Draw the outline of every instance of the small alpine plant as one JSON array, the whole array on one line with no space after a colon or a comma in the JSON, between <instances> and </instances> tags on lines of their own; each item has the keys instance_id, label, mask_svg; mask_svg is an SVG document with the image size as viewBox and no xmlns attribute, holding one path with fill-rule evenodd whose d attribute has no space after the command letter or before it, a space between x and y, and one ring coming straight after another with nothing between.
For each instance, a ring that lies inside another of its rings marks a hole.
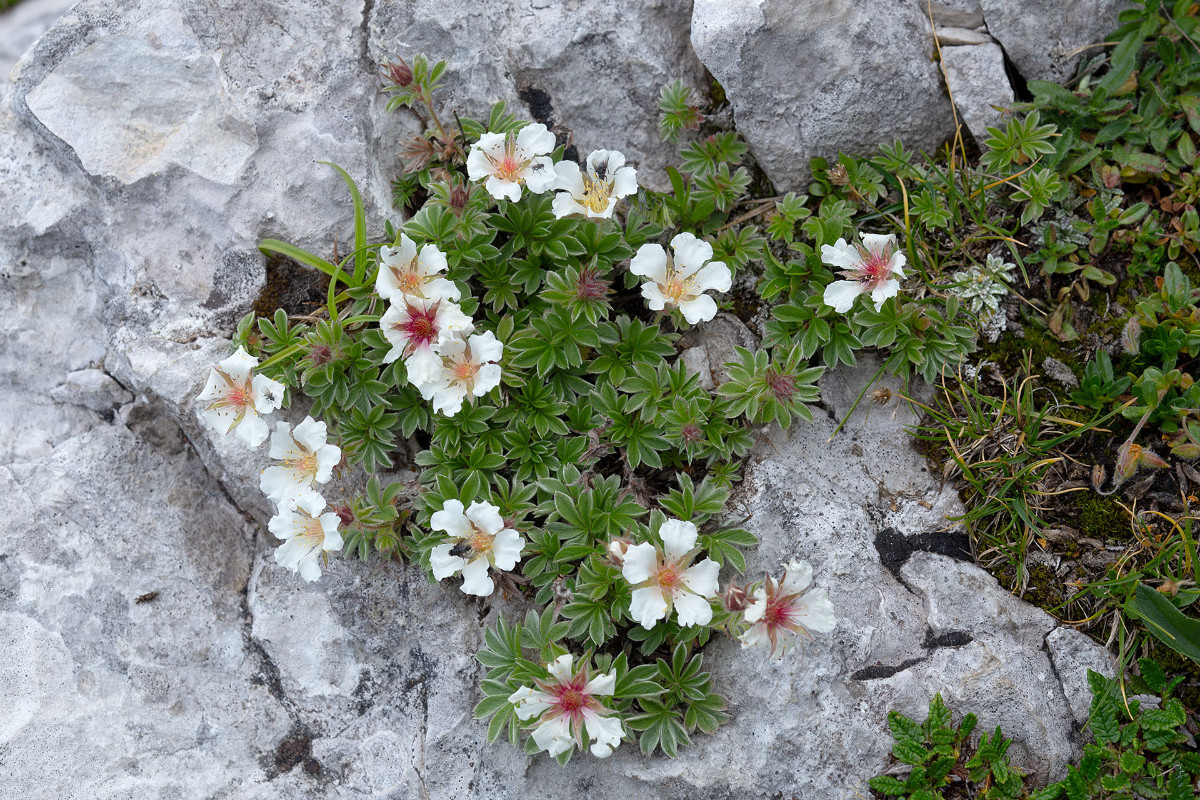
<instances>
[{"instance_id":1,"label":"small alpine plant","mask_svg":"<svg viewBox=\"0 0 1200 800\"><path fill-rule=\"evenodd\" d=\"M776 659L835 629L835 598L813 584L813 566L797 559L752 583L740 577L756 538L732 519L727 503L746 456L767 427L811 420L823 366L811 362L822 345L826 364L850 361L868 338L881 350L917 332L946 330L903 315L931 313L898 235L855 231L841 206L822 204L820 227L805 227L805 203L788 194L767 218L737 213L751 186L745 147L732 132L699 132L680 149L684 171L667 169L670 192L649 191L621 152L601 144L577 164L554 132L494 107L487 120L443 122L432 97L445 67L420 58L384 69L389 106L419 106L429 128L403 146L393 196L404 223L383 222L381 242L367 238L367 212L353 179L338 167L354 201L354 248L333 260L272 239L260 249L325 275L325 302L240 321L228 357L215 366L198 400L198 414L220 434L232 433L252 448L272 439L260 486L277 508L267 528L280 541L275 560L307 581L343 569L330 554L408 562L469 602L490 603L498 594L528 609L522 622L496 615L477 658L486 669L475 713L489 733L566 763L577 751L603 759L625 743L673 757L697 735L713 733L727 718L719 678L703 670L703 647L716 635L730 636L746 649ZM755 302L770 303L786 288L803 293L814 336L770 329L764 347L737 349L734 361L701 374L682 357L683 334L734 308L733 286L754 286L753 268L762 274ZM778 252L808 247L803 276L789 274ZM686 142L694 115L686 109L670 129ZM271 430L262 418L279 408L289 415ZM415 479L389 478L404 467Z\"/></svg>"}]
</instances>

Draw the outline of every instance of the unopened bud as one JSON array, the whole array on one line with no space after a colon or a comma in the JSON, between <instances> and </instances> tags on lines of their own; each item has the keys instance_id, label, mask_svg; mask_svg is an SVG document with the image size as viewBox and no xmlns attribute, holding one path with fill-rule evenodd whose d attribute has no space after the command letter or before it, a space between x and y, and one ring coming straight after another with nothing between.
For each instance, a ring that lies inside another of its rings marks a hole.
<instances>
[{"instance_id":1,"label":"unopened bud","mask_svg":"<svg viewBox=\"0 0 1200 800\"><path fill-rule=\"evenodd\" d=\"M384 75L390 82L399 87L406 87L412 83L414 75L411 68L402 60L398 63L385 63L383 66Z\"/></svg>"},{"instance_id":2,"label":"unopened bud","mask_svg":"<svg viewBox=\"0 0 1200 800\"><path fill-rule=\"evenodd\" d=\"M739 586L731 582L722 596L722 601L725 609L731 612L742 612L750 603L749 595L745 586Z\"/></svg>"},{"instance_id":3,"label":"unopened bud","mask_svg":"<svg viewBox=\"0 0 1200 800\"><path fill-rule=\"evenodd\" d=\"M1187 460L1192 460L1200 456L1200 444L1190 441L1185 441L1171 445L1171 452L1173 456Z\"/></svg>"},{"instance_id":4,"label":"unopened bud","mask_svg":"<svg viewBox=\"0 0 1200 800\"><path fill-rule=\"evenodd\" d=\"M1117 486L1122 484L1136 473L1141 467L1154 468L1165 468L1170 465L1159 456L1151 451L1131 442L1127 442L1119 448L1115 469L1114 481Z\"/></svg>"},{"instance_id":5,"label":"unopened bud","mask_svg":"<svg viewBox=\"0 0 1200 800\"><path fill-rule=\"evenodd\" d=\"M1140 347L1140 338L1142 330L1141 324L1136 316L1130 319L1123 328L1121 338L1122 346L1126 353L1133 355L1138 354Z\"/></svg>"},{"instance_id":6,"label":"unopened bud","mask_svg":"<svg viewBox=\"0 0 1200 800\"><path fill-rule=\"evenodd\" d=\"M465 208L469 199L469 192L461 185L455 184L449 194L449 205L455 209L461 209Z\"/></svg>"},{"instance_id":7,"label":"unopened bud","mask_svg":"<svg viewBox=\"0 0 1200 800\"><path fill-rule=\"evenodd\" d=\"M847 169L844 165L839 163L830 168L827 172L827 176L830 182L836 186L845 186L849 184L849 178Z\"/></svg>"},{"instance_id":8,"label":"unopened bud","mask_svg":"<svg viewBox=\"0 0 1200 800\"><path fill-rule=\"evenodd\" d=\"M611 540L607 546L608 555L611 563L618 567L623 566L626 553L632 543L629 539L622 537L618 537Z\"/></svg>"},{"instance_id":9,"label":"unopened bud","mask_svg":"<svg viewBox=\"0 0 1200 800\"><path fill-rule=\"evenodd\" d=\"M340 523L344 526L348 525L354 521L355 517L353 510L348 505L338 505L331 510L339 517Z\"/></svg>"}]
</instances>

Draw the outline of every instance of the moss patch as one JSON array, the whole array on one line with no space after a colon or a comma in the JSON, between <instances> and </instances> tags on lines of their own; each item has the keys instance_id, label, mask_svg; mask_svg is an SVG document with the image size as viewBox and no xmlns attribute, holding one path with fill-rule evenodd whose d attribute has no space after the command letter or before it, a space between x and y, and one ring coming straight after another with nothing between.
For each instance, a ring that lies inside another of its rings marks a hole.
<instances>
[{"instance_id":1,"label":"moss patch","mask_svg":"<svg viewBox=\"0 0 1200 800\"><path fill-rule=\"evenodd\" d=\"M1129 516L1114 499L1102 497L1091 491L1079 491L1071 494L1076 514L1077 529L1084 535L1095 539L1127 541L1133 538Z\"/></svg>"}]
</instances>

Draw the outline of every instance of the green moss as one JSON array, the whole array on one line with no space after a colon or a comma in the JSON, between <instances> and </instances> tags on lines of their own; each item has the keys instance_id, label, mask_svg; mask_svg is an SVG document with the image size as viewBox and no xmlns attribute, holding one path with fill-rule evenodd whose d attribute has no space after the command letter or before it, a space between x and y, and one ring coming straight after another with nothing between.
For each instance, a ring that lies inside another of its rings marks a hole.
<instances>
[{"instance_id":1,"label":"green moss","mask_svg":"<svg viewBox=\"0 0 1200 800\"><path fill-rule=\"evenodd\" d=\"M1063 600L1061 590L1062 582L1051 568L1045 565L1027 565L1029 576L1025 593L1021 596L1027 601L1045 609L1060 604Z\"/></svg>"},{"instance_id":2,"label":"green moss","mask_svg":"<svg viewBox=\"0 0 1200 800\"><path fill-rule=\"evenodd\" d=\"M981 343L980 353L976 358L977 363L987 360L995 362L1004 375L1017 375L1028 359L1035 371L1039 369L1042 362L1048 357L1057 359L1073 369L1081 369L1073 355L1048 331L1026 323L1024 334L1020 337L1002 335L996 343Z\"/></svg>"},{"instance_id":3,"label":"green moss","mask_svg":"<svg viewBox=\"0 0 1200 800\"><path fill-rule=\"evenodd\" d=\"M1076 513L1074 520L1075 525L1082 534L1095 539L1127 541L1133 537L1129 516L1114 499L1102 497L1091 491L1078 491L1071 494Z\"/></svg>"},{"instance_id":4,"label":"green moss","mask_svg":"<svg viewBox=\"0 0 1200 800\"><path fill-rule=\"evenodd\" d=\"M710 89L710 94L711 104L714 109L724 106L727 102L727 97L724 88L715 77L711 80Z\"/></svg>"}]
</instances>

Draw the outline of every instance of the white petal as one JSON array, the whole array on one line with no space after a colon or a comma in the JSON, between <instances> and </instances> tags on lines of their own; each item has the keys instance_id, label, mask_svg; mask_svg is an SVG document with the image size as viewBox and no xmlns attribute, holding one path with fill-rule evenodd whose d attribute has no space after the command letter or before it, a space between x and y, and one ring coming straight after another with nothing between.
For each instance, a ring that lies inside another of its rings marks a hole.
<instances>
[{"instance_id":1,"label":"white petal","mask_svg":"<svg viewBox=\"0 0 1200 800\"><path fill-rule=\"evenodd\" d=\"M474 501L465 513L467 518L483 531L493 535L499 532L504 526L503 519L499 512L499 508L489 503L478 501Z\"/></svg>"},{"instance_id":2,"label":"white petal","mask_svg":"<svg viewBox=\"0 0 1200 800\"><path fill-rule=\"evenodd\" d=\"M526 157L547 155L555 149L556 141L554 134L549 131L544 124L534 123L524 127L518 132L516 142L518 149L524 151Z\"/></svg>"},{"instance_id":3,"label":"white petal","mask_svg":"<svg viewBox=\"0 0 1200 800\"><path fill-rule=\"evenodd\" d=\"M267 439L269 432L269 427L266 422L258 417L253 411L247 410L245 415L235 430L235 435L246 443L251 449L255 449Z\"/></svg>"},{"instance_id":4,"label":"white petal","mask_svg":"<svg viewBox=\"0 0 1200 800\"><path fill-rule=\"evenodd\" d=\"M213 409L209 409L205 408L200 411L200 416L211 426L218 432L223 435L227 435L237 416L237 411L231 408Z\"/></svg>"},{"instance_id":5,"label":"white petal","mask_svg":"<svg viewBox=\"0 0 1200 800\"><path fill-rule=\"evenodd\" d=\"M712 245L688 232L681 232L671 239L671 245L675 253L675 262L679 271L689 274L699 269L714 256Z\"/></svg>"},{"instance_id":6,"label":"white petal","mask_svg":"<svg viewBox=\"0 0 1200 800\"><path fill-rule=\"evenodd\" d=\"M493 562L498 569L505 571L511 571L521 559L522 552L526 541L513 529L504 529L497 534L493 543L492 554Z\"/></svg>"},{"instance_id":7,"label":"white petal","mask_svg":"<svg viewBox=\"0 0 1200 800\"><path fill-rule=\"evenodd\" d=\"M342 536L338 529L341 520L337 513L332 512L320 515L319 519L324 535L324 539L322 543L322 549L326 551L340 551L344 544Z\"/></svg>"},{"instance_id":8,"label":"white petal","mask_svg":"<svg viewBox=\"0 0 1200 800\"><path fill-rule=\"evenodd\" d=\"M512 703L517 717L523 721L534 718L550 707L550 696L543 692L524 685L508 697L508 701Z\"/></svg>"},{"instance_id":9,"label":"white petal","mask_svg":"<svg viewBox=\"0 0 1200 800\"><path fill-rule=\"evenodd\" d=\"M686 570L682 577L683 584L693 592L703 597L713 597L717 595L719 590L718 577L720 567L714 560L706 559Z\"/></svg>"},{"instance_id":10,"label":"white petal","mask_svg":"<svg viewBox=\"0 0 1200 800\"><path fill-rule=\"evenodd\" d=\"M803 591L810 585L813 572L812 567L807 561L792 559L785 569L785 576L781 582L780 589L783 594L797 594Z\"/></svg>"},{"instance_id":11,"label":"white petal","mask_svg":"<svg viewBox=\"0 0 1200 800\"><path fill-rule=\"evenodd\" d=\"M451 576L459 571L466 565L466 561L462 557L450 555L450 551L454 546L450 543L444 543L433 548L430 553L430 565L435 579L439 581Z\"/></svg>"},{"instance_id":12,"label":"white petal","mask_svg":"<svg viewBox=\"0 0 1200 800\"><path fill-rule=\"evenodd\" d=\"M744 621L748 623L754 623L758 622L762 619L766 609L766 598L765 591L760 585L752 594L753 599L749 605L744 609Z\"/></svg>"},{"instance_id":13,"label":"white petal","mask_svg":"<svg viewBox=\"0 0 1200 800\"><path fill-rule=\"evenodd\" d=\"M462 569L463 582L462 591L467 594L485 597L491 595L494 590L494 582L488 575L488 562L486 558L479 557L465 565Z\"/></svg>"},{"instance_id":14,"label":"white petal","mask_svg":"<svg viewBox=\"0 0 1200 800\"><path fill-rule=\"evenodd\" d=\"M765 624L756 624L741 634L738 638L744 648L751 647L755 647L770 648L770 641Z\"/></svg>"},{"instance_id":15,"label":"white petal","mask_svg":"<svg viewBox=\"0 0 1200 800\"><path fill-rule=\"evenodd\" d=\"M594 756L605 759L619 745L624 734L623 727L619 717L606 715L602 716L593 711L584 711L585 729L588 735L595 743L591 749Z\"/></svg>"},{"instance_id":16,"label":"white petal","mask_svg":"<svg viewBox=\"0 0 1200 800\"><path fill-rule=\"evenodd\" d=\"M616 674L614 670L609 672L597 675L586 683L584 690L586 694L597 696L612 696L615 690L615 686Z\"/></svg>"},{"instance_id":17,"label":"white petal","mask_svg":"<svg viewBox=\"0 0 1200 800\"><path fill-rule=\"evenodd\" d=\"M410 382L414 384L426 383L434 380L441 370L443 366L441 359L433 352L432 348L427 346L421 348L405 359L404 364Z\"/></svg>"},{"instance_id":18,"label":"white petal","mask_svg":"<svg viewBox=\"0 0 1200 800\"><path fill-rule=\"evenodd\" d=\"M641 543L629 547L626 552L622 568L622 574L631 585L635 585L648 579L655 574L659 566L657 549L651 543Z\"/></svg>"},{"instance_id":19,"label":"white petal","mask_svg":"<svg viewBox=\"0 0 1200 800\"><path fill-rule=\"evenodd\" d=\"M695 291L699 292L708 291L727 292L732 286L732 274L727 265L722 262L711 262L700 270L694 278Z\"/></svg>"},{"instance_id":20,"label":"white petal","mask_svg":"<svg viewBox=\"0 0 1200 800\"><path fill-rule=\"evenodd\" d=\"M535 158L522 176L531 192L540 194L553 188L557 178L553 163L549 157Z\"/></svg>"},{"instance_id":21,"label":"white petal","mask_svg":"<svg viewBox=\"0 0 1200 800\"><path fill-rule=\"evenodd\" d=\"M256 411L260 414L269 414L274 410L281 407L286 387L279 382L261 375L255 375L251 381L252 397Z\"/></svg>"},{"instance_id":22,"label":"white petal","mask_svg":"<svg viewBox=\"0 0 1200 800\"><path fill-rule=\"evenodd\" d=\"M341 462L341 451L339 447L335 445L325 445L316 452L317 462L317 470L315 476L315 480L320 483L326 483L331 479L333 469Z\"/></svg>"},{"instance_id":23,"label":"white petal","mask_svg":"<svg viewBox=\"0 0 1200 800\"><path fill-rule=\"evenodd\" d=\"M612 177L616 171L623 167L625 163L625 158L620 152L600 149L591 152L586 160L586 166L589 173L599 179L606 180ZM602 168L603 176L597 171Z\"/></svg>"},{"instance_id":24,"label":"white petal","mask_svg":"<svg viewBox=\"0 0 1200 800\"><path fill-rule=\"evenodd\" d=\"M471 335L468 340L474 361L478 363L487 361L498 362L502 359L504 346L490 330L483 333Z\"/></svg>"},{"instance_id":25,"label":"white petal","mask_svg":"<svg viewBox=\"0 0 1200 800\"><path fill-rule=\"evenodd\" d=\"M553 188L564 190L571 196L582 197L585 189L582 173L578 165L572 161L561 161L554 165L556 180Z\"/></svg>"},{"instance_id":26,"label":"white petal","mask_svg":"<svg viewBox=\"0 0 1200 800\"><path fill-rule=\"evenodd\" d=\"M443 531L456 538L462 538L466 536L470 528L470 524L464 512L465 510L462 502L456 499L449 499L444 502L443 508L431 515L430 524L433 529Z\"/></svg>"},{"instance_id":27,"label":"white petal","mask_svg":"<svg viewBox=\"0 0 1200 800\"><path fill-rule=\"evenodd\" d=\"M826 287L823 296L823 300L825 304L833 307L836 312L843 313L849 311L857 297L865 291L863 285L859 281L839 280L831 283Z\"/></svg>"},{"instance_id":28,"label":"white petal","mask_svg":"<svg viewBox=\"0 0 1200 800\"><path fill-rule=\"evenodd\" d=\"M570 193L565 191L561 191L556 193L552 203L552 212L558 220L575 214L586 215L589 210L584 206L576 201Z\"/></svg>"},{"instance_id":29,"label":"white petal","mask_svg":"<svg viewBox=\"0 0 1200 800\"><path fill-rule=\"evenodd\" d=\"M667 559L674 561L679 560L695 548L698 537L698 529L693 523L676 519L668 519L661 524L659 535L664 544L664 552Z\"/></svg>"},{"instance_id":30,"label":"white petal","mask_svg":"<svg viewBox=\"0 0 1200 800\"><path fill-rule=\"evenodd\" d=\"M219 362L219 366L230 378L239 383L244 381L258 364L259 360L248 354L244 347L240 347L234 354Z\"/></svg>"},{"instance_id":31,"label":"white petal","mask_svg":"<svg viewBox=\"0 0 1200 800\"><path fill-rule=\"evenodd\" d=\"M472 318L466 315L462 310L461 306L451 302L442 302L438 304L434 323L438 330L442 341L456 337L458 333L469 334L474 328Z\"/></svg>"},{"instance_id":32,"label":"white petal","mask_svg":"<svg viewBox=\"0 0 1200 800\"><path fill-rule=\"evenodd\" d=\"M500 385L502 374L499 364L485 364L480 369L475 378L475 383L473 391L474 396L481 397Z\"/></svg>"},{"instance_id":33,"label":"white petal","mask_svg":"<svg viewBox=\"0 0 1200 800\"><path fill-rule=\"evenodd\" d=\"M434 243L427 243L421 249L417 257L417 264L420 272L428 276L436 275L445 271L448 267L447 257ZM402 233L402 238L406 238Z\"/></svg>"},{"instance_id":34,"label":"white petal","mask_svg":"<svg viewBox=\"0 0 1200 800\"><path fill-rule=\"evenodd\" d=\"M494 154L503 147L506 136L500 133L483 133L476 144L472 146L467 158L468 178L474 182L490 175L492 168L487 156Z\"/></svg>"},{"instance_id":35,"label":"white petal","mask_svg":"<svg viewBox=\"0 0 1200 800\"><path fill-rule=\"evenodd\" d=\"M283 421L279 421L272 432L269 450L269 456L274 459L282 459L291 457L299 451L291 431L290 423Z\"/></svg>"},{"instance_id":36,"label":"white petal","mask_svg":"<svg viewBox=\"0 0 1200 800\"><path fill-rule=\"evenodd\" d=\"M294 520L295 514L290 505L281 505L276 514L268 522L268 529L270 533L278 539L285 540L292 538L295 532L294 527Z\"/></svg>"},{"instance_id":37,"label":"white petal","mask_svg":"<svg viewBox=\"0 0 1200 800\"><path fill-rule=\"evenodd\" d=\"M315 420L310 416L306 416L304 420L296 426L292 434L294 440L309 450L314 452L326 445L327 437L327 427L325 422Z\"/></svg>"},{"instance_id":38,"label":"white petal","mask_svg":"<svg viewBox=\"0 0 1200 800\"><path fill-rule=\"evenodd\" d=\"M316 518L326 506L326 502L322 495L311 489L309 489L289 499L293 508L299 509L305 512L311 517Z\"/></svg>"},{"instance_id":39,"label":"white petal","mask_svg":"<svg viewBox=\"0 0 1200 800\"><path fill-rule=\"evenodd\" d=\"M488 177L484 186L494 199L508 199L513 202L519 201L521 194L521 185L517 182L502 180L493 175Z\"/></svg>"},{"instance_id":40,"label":"white petal","mask_svg":"<svg viewBox=\"0 0 1200 800\"><path fill-rule=\"evenodd\" d=\"M885 235L864 233L861 238L864 247L873 254L880 255L889 247L895 248L897 240L894 234Z\"/></svg>"},{"instance_id":41,"label":"white petal","mask_svg":"<svg viewBox=\"0 0 1200 800\"><path fill-rule=\"evenodd\" d=\"M836 619L834 613L834 607L825 589L815 589L808 592L800 598L800 609L796 618L798 623L810 631L825 633L832 631L836 626Z\"/></svg>"},{"instance_id":42,"label":"white petal","mask_svg":"<svg viewBox=\"0 0 1200 800\"><path fill-rule=\"evenodd\" d=\"M823 245L821 249L821 260L825 264L843 269L853 269L862 262L862 257L859 251L840 237L834 245Z\"/></svg>"},{"instance_id":43,"label":"white petal","mask_svg":"<svg viewBox=\"0 0 1200 800\"><path fill-rule=\"evenodd\" d=\"M885 281L874 289L871 293L872 299L876 305L876 309L879 310L888 298L894 297L898 294L900 283L895 279Z\"/></svg>"},{"instance_id":44,"label":"white petal","mask_svg":"<svg viewBox=\"0 0 1200 800\"><path fill-rule=\"evenodd\" d=\"M891 257L888 263L889 274L894 278L904 279L905 275L903 269L906 264L906 258L903 252L897 251Z\"/></svg>"},{"instance_id":45,"label":"white petal","mask_svg":"<svg viewBox=\"0 0 1200 800\"><path fill-rule=\"evenodd\" d=\"M432 387L432 400L431 407L434 412L443 414L448 417L453 417L462 409L463 403L468 393L464 386L457 384L449 384L443 381L439 383L432 382L420 384L418 388L422 388L422 396L426 395L424 387ZM431 399L427 395L426 400Z\"/></svg>"},{"instance_id":46,"label":"white petal","mask_svg":"<svg viewBox=\"0 0 1200 800\"><path fill-rule=\"evenodd\" d=\"M569 653L558 656L553 662L548 663L546 667L551 676L561 684L571 679L573 672L573 655Z\"/></svg>"},{"instance_id":47,"label":"white petal","mask_svg":"<svg viewBox=\"0 0 1200 800\"><path fill-rule=\"evenodd\" d=\"M260 480L260 489L272 502L281 503L290 495L299 494L312 485L294 470L281 466L272 466L263 470Z\"/></svg>"},{"instance_id":48,"label":"white petal","mask_svg":"<svg viewBox=\"0 0 1200 800\"><path fill-rule=\"evenodd\" d=\"M629 267L631 273L648 278L656 282L662 282L666 280L666 269L667 259L666 252L661 245L654 243L649 243L641 246L631 260Z\"/></svg>"},{"instance_id":49,"label":"white petal","mask_svg":"<svg viewBox=\"0 0 1200 800\"><path fill-rule=\"evenodd\" d=\"M638 185L636 177L636 170L632 167L623 167L616 171L612 191L614 197L621 198L637 193Z\"/></svg>"},{"instance_id":50,"label":"white petal","mask_svg":"<svg viewBox=\"0 0 1200 800\"><path fill-rule=\"evenodd\" d=\"M631 617L646 629L652 629L658 621L664 619L668 612L668 605L660 589L654 586L633 590L631 600L630 611Z\"/></svg>"},{"instance_id":51,"label":"white petal","mask_svg":"<svg viewBox=\"0 0 1200 800\"><path fill-rule=\"evenodd\" d=\"M690 594L676 594L674 598L674 605L676 612L678 624L683 626L706 625L711 621L713 613L709 601L703 597Z\"/></svg>"},{"instance_id":52,"label":"white petal","mask_svg":"<svg viewBox=\"0 0 1200 800\"><path fill-rule=\"evenodd\" d=\"M551 756L557 756L571 749L574 744L574 740L570 733L569 723L566 717L559 716L543 722L533 731L532 738L541 750L547 751Z\"/></svg>"},{"instance_id":53,"label":"white petal","mask_svg":"<svg viewBox=\"0 0 1200 800\"><path fill-rule=\"evenodd\" d=\"M718 306L713 298L702 293L693 299L682 300L679 304L679 308L686 321L690 324L711 321L715 316L718 310Z\"/></svg>"},{"instance_id":54,"label":"white petal","mask_svg":"<svg viewBox=\"0 0 1200 800\"><path fill-rule=\"evenodd\" d=\"M650 310L657 311L663 311L669 299L662 293L658 284L653 282L647 282L642 284L641 290L643 296L647 302L647 306Z\"/></svg>"}]
</instances>

